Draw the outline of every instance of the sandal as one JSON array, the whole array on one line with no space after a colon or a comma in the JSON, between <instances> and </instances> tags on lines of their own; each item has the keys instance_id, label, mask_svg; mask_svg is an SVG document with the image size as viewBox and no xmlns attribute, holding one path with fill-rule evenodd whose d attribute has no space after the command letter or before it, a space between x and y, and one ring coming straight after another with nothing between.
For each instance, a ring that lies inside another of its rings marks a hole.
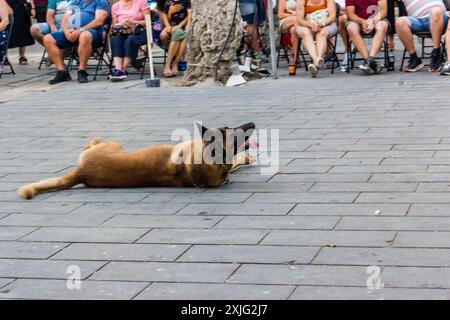
<instances>
[{"instance_id":1,"label":"sandal","mask_svg":"<svg viewBox=\"0 0 450 320\"><path fill-rule=\"evenodd\" d=\"M25 57L20 57L19 60L19 65L27 65L28 63L28 59Z\"/></svg>"},{"instance_id":2,"label":"sandal","mask_svg":"<svg viewBox=\"0 0 450 320\"><path fill-rule=\"evenodd\" d=\"M292 76L296 74L296 65L294 64L290 64L288 67L288 71L290 76Z\"/></svg>"}]
</instances>

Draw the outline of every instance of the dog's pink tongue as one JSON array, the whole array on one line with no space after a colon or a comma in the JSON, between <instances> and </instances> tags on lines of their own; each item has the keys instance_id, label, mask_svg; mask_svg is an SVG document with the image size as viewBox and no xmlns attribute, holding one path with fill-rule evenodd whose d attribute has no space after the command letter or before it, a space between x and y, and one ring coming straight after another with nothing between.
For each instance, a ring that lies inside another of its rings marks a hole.
<instances>
[{"instance_id":1,"label":"dog's pink tongue","mask_svg":"<svg viewBox=\"0 0 450 320\"><path fill-rule=\"evenodd\" d=\"M246 145L249 146L250 149L258 149L259 147L259 142L258 144L257 140L253 139L250 139L246 141Z\"/></svg>"}]
</instances>

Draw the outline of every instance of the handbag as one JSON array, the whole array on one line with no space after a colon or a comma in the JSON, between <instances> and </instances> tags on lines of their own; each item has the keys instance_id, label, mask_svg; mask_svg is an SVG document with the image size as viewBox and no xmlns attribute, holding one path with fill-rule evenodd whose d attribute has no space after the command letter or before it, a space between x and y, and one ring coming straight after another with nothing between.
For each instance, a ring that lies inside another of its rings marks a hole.
<instances>
[{"instance_id":1,"label":"handbag","mask_svg":"<svg viewBox=\"0 0 450 320\"><path fill-rule=\"evenodd\" d=\"M328 18L329 14L328 9L322 9L306 15L306 20L310 22L319 24L325 22Z\"/></svg>"}]
</instances>

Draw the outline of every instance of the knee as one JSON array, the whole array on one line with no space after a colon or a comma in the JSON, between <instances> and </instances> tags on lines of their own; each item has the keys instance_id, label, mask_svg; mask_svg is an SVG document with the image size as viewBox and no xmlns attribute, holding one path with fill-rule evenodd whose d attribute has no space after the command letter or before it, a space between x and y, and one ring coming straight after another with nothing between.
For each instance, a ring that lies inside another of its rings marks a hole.
<instances>
[{"instance_id":1,"label":"knee","mask_svg":"<svg viewBox=\"0 0 450 320\"><path fill-rule=\"evenodd\" d=\"M347 27L347 29L346 27L348 33L351 37L355 37L355 36L359 35L359 29L357 25L353 23L350 23Z\"/></svg>"},{"instance_id":2,"label":"knee","mask_svg":"<svg viewBox=\"0 0 450 320\"><path fill-rule=\"evenodd\" d=\"M48 34L49 35L44 36L43 41L44 45L46 48L51 46L55 44L55 41L52 35Z\"/></svg>"},{"instance_id":3,"label":"knee","mask_svg":"<svg viewBox=\"0 0 450 320\"><path fill-rule=\"evenodd\" d=\"M410 28L409 21L407 17L399 17L396 22L396 29L399 30L406 30Z\"/></svg>"},{"instance_id":4,"label":"knee","mask_svg":"<svg viewBox=\"0 0 450 320\"><path fill-rule=\"evenodd\" d=\"M92 34L90 32L86 31L85 31L80 34L79 41L80 46L84 46L83 47L87 46L91 46L92 40Z\"/></svg>"},{"instance_id":5,"label":"knee","mask_svg":"<svg viewBox=\"0 0 450 320\"><path fill-rule=\"evenodd\" d=\"M33 24L30 28L30 33L34 36L35 36L41 33L40 30L39 26L37 24Z\"/></svg>"},{"instance_id":6,"label":"knee","mask_svg":"<svg viewBox=\"0 0 450 320\"><path fill-rule=\"evenodd\" d=\"M431 19L435 20L436 21L442 19L444 15L444 11L440 8L436 7L431 10L430 15Z\"/></svg>"},{"instance_id":7,"label":"knee","mask_svg":"<svg viewBox=\"0 0 450 320\"><path fill-rule=\"evenodd\" d=\"M326 29L322 28L317 34L317 37L324 38L328 38L328 31Z\"/></svg>"},{"instance_id":8,"label":"knee","mask_svg":"<svg viewBox=\"0 0 450 320\"><path fill-rule=\"evenodd\" d=\"M385 21L381 21L377 24L376 28L379 32L380 31L384 33L388 33L387 32L389 28L389 25Z\"/></svg>"}]
</instances>

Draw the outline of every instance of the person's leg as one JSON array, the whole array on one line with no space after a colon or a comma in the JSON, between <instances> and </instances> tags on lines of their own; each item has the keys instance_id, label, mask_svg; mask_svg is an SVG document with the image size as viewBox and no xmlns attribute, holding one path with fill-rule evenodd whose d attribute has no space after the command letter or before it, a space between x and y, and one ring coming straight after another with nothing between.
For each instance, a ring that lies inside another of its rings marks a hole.
<instances>
[{"instance_id":1,"label":"person's leg","mask_svg":"<svg viewBox=\"0 0 450 320\"><path fill-rule=\"evenodd\" d=\"M43 45L43 39L46 34L50 33L50 29L46 23L35 23L37 24L33 24L30 29L30 32L32 36L39 44Z\"/></svg>"},{"instance_id":2,"label":"person's leg","mask_svg":"<svg viewBox=\"0 0 450 320\"><path fill-rule=\"evenodd\" d=\"M26 46L21 46L23 47L19 47L18 52L19 50L19 64L24 64L24 65L28 63L26 56Z\"/></svg>"},{"instance_id":3,"label":"person's leg","mask_svg":"<svg viewBox=\"0 0 450 320\"><path fill-rule=\"evenodd\" d=\"M310 56L312 60L313 63L315 64L319 58L316 47L313 34L311 30L312 29L310 29L306 27L300 27L301 33L301 40L303 45Z\"/></svg>"},{"instance_id":4,"label":"person's leg","mask_svg":"<svg viewBox=\"0 0 450 320\"><path fill-rule=\"evenodd\" d=\"M177 76L178 74L178 64L183 56L185 52L187 40L186 38L179 41L180 42L177 54L176 54L172 67L172 72L174 76Z\"/></svg>"},{"instance_id":5,"label":"person's leg","mask_svg":"<svg viewBox=\"0 0 450 320\"><path fill-rule=\"evenodd\" d=\"M375 29L375 34L373 38L372 45L369 55L371 57L376 57L379 53L386 37L389 27L388 23L385 21L380 21L376 24Z\"/></svg>"},{"instance_id":6,"label":"person's leg","mask_svg":"<svg viewBox=\"0 0 450 320\"><path fill-rule=\"evenodd\" d=\"M447 57L447 61L450 61L450 24L449 22L446 30L445 39L446 47Z\"/></svg>"},{"instance_id":7,"label":"person's leg","mask_svg":"<svg viewBox=\"0 0 450 320\"><path fill-rule=\"evenodd\" d=\"M413 35L412 29L413 23L419 23L417 19L413 17L399 17L396 22L396 28L398 36L407 51L410 55L415 54L415 51Z\"/></svg>"},{"instance_id":8,"label":"person's leg","mask_svg":"<svg viewBox=\"0 0 450 320\"><path fill-rule=\"evenodd\" d=\"M64 34L61 32L54 32L56 33L49 34L45 36L44 35L43 43L49 57L54 64L56 68L56 70L60 71L65 70L64 64L63 61L64 49L60 49L57 45L57 39L61 39L64 38Z\"/></svg>"},{"instance_id":9,"label":"person's leg","mask_svg":"<svg viewBox=\"0 0 450 320\"><path fill-rule=\"evenodd\" d=\"M433 8L431 12L429 20L430 26L430 32L432 36L432 38L434 49L440 49L441 43L441 38L443 33L444 27L444 13L441 9L437 8Z\"/></svg>"},{"instance_id":10,"label":"person's leg","mask_svg":"<svg viewBox=\"0 0 450 320\"><path fill-rule=\"evenodd\" d=\"M173 75L171 69L172 63L175 56L177 52L179 47L180 41L171 41L169 46L168 53L165 66L164 69L163 75L166 77L170 77Z\"/></svg>"},{"instance_id":11,"label":"person's leg","mask_svg":"<svg viewBox=\"0 0 450 320\"><path fill-rule=\"evenodd\" d=\"M136 35L132 35L128 36L124 44L125 53L124 56L125 56L123 66L124 71L132 62L132 61L136 59L138 55L138 48L143 45L147 43L146 34L145 32L140 33L142 34Z\"/></svg>"},{"instance_id":12,"label":"person's leg","mask_svg":"<svg viewBox=\"0 0 450 320\"><path fill-rule=\"evenodd\" d=\"M86 70L87 64L90 56L92 52L93 34L88 31L84 31L79 35L78 46L79 68L80 72L82 70Z\"/></svg>"},{"instance_id":13,"label":"person's leg","mask_svg":"<svg viewBox=\"0 0 450 320\"><path fill-rule=\"evenodd\" d=\"M123 64L124 56L125 56L124 43L126 39L127 38L121 35L115 35L110 38L111 44L111 50L112 56L114 61L115 69L122 70L124 70Z\"/></svg>"},{"instance_id":14,"label":"person's leg","mask_svg":"<svg viewBox=\"0 0 450 320\"><path fill-rule=\"evenodd\" d=\"M320 32L317 33L316 38L317 55L319 59L324 57L326 52L327 52L328 46L328 40L329 34L327 29L326 28L322 28Z\"/></svg>"},{"instance_id":15,"label":"person's leg","mask_svg":"<svg viewBox=\"0 0 450 320\"><path fill-rule=\"evenodd\" d=\"M344 45L345 52L349 51L348 50L347 45L348 47L348 35L345 25L346 27L347 21L347 16L344 14L339 16L338 27L339 31L339 35L340 35Z\"/></svg>"},{"instance_id":16,"label":"person's leg","mask_svg":"<svg viewBox=\"0 0 450 320\"><path fill-rule=\"evenodd\" d=\"M360 25L354 22L349 22L346 28L349 36L352 42L356 48L363 58L363 59L367 60L369 57L369 52L367 48L363 38L362 38Z\"/></svg>"}]
</instances>

